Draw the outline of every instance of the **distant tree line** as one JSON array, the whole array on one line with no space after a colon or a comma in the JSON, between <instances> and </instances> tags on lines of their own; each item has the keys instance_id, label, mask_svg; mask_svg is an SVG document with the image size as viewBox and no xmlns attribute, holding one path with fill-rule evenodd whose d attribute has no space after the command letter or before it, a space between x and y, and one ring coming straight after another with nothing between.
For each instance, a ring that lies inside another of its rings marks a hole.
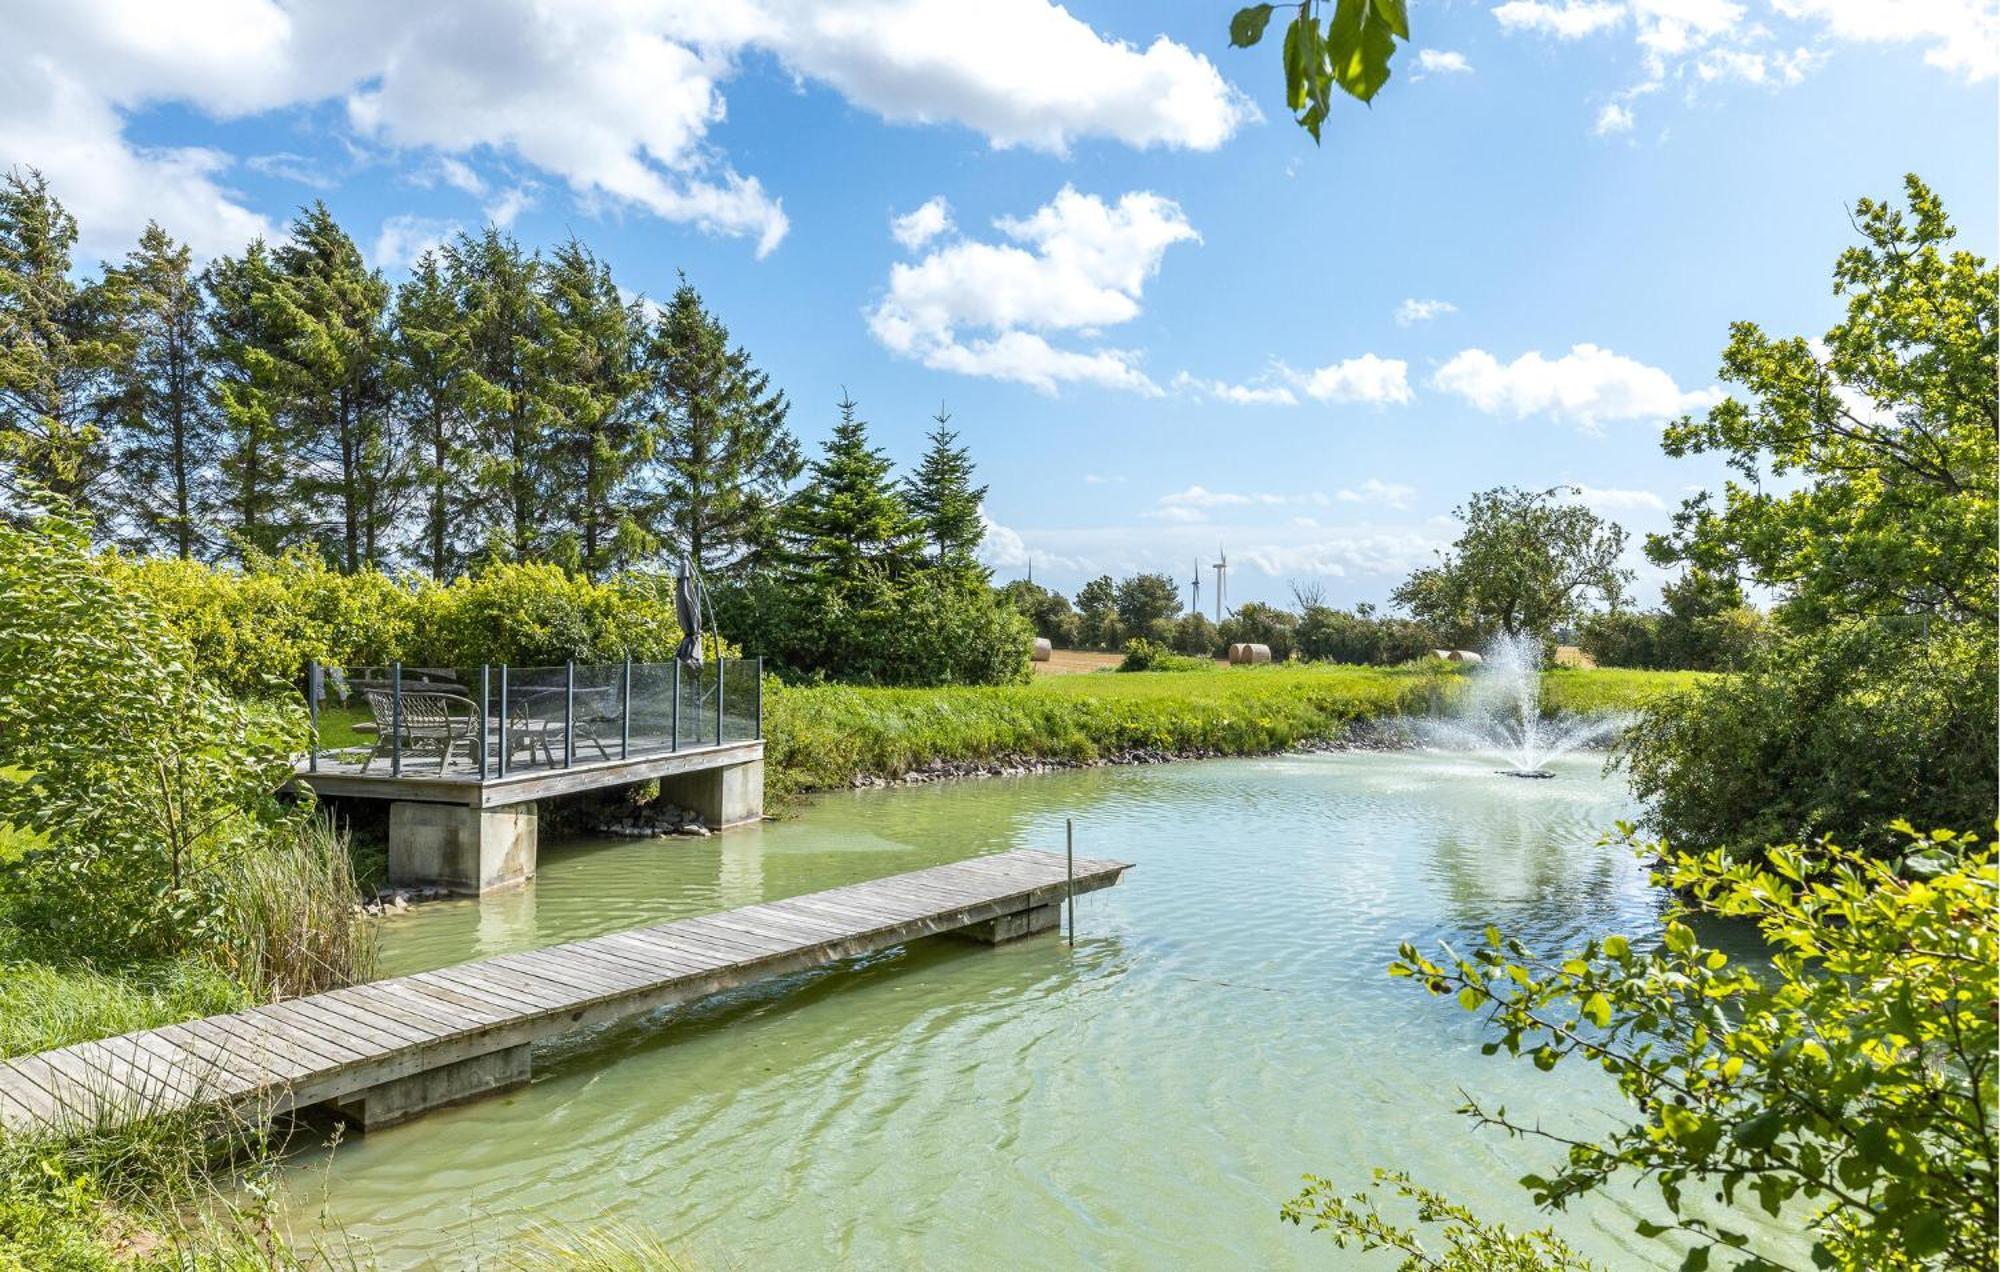
<instances>
[{"instance_id":1,"label":"distant tree line","mask_svg":"<svg viewBox=\"0 0 2000 1272\"><path fill-rule=\"evenodd\" d=\"M145 554L254 566L283 554L312 553L340 572L400 571L445 581L498 564L550 564L592 580L687 557L714 583L736 640L790 672L896 682L1007 678L1024 674L1028 629L993 597L976 555L985 527L972 462L941 409L922 462L903 480L873 447L850 399L823 457L809 466L789 425L791 404L685 279L661 306L619 288L608 265L574 237L543 254L491 226L426 251L393 286L320 202L299 211L279 243L258 240L197 270L190 249L151 224L125 259L91 274L76 267L77 225L39 173L14 171L0 181L0 487L16 510L53 497L85 517L99 538ZM933 645L979 644L979 657L939 656Z\"/></svg>"}]
</instances>

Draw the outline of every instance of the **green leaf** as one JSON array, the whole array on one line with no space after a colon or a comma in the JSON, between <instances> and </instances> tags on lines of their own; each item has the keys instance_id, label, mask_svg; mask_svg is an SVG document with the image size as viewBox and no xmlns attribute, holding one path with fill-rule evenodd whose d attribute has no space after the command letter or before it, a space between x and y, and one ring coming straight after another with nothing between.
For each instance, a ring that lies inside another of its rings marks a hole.
<instances>
[{"instance_id":1,"label":"green leaf","mask_svg":"<svg viewBox=\"0 0 2000 1272\"><path fill-rule=\"evenodd\" d=\"M1612 1014L1611 1004L1607 997L1600 992L1593 992L1585 1001L1582 1007L1582 1014L1600 1028L1609 1027Z\"/></svg>"},{"instance_id":2,"label":"green leaf","mask_svg":"<svg viewBox=\"0 0 2000 1272\"><path fill-rule=\"evenodd\" d=\"M1703 1245L1691 1248L1684 1257L1680 1266L1680 1272L1706 1272L1710 1263L1710 1246Z\"/></svg>"},{"instance_id":3,"label":"green leaf","mask_svg":"<svg viewBox=\"0 0 2000 1272\"><path fill-rule=\"evenodd\" d=\"M1411 39L1405 0L1370 0L1375 17L1397 36L1405 40Z\"/></svg>"},{"instance_id":4,"label":"green leaf","mask_svg":"<svg viewBox=\"0 0 2000 1272\"><path fill-rule=\"evenodd\" d=\"M1648 1238L1655 1238L1670 1230L1670 1226L1641 1218L1635 1225L1635 1230L1640 1236Z\"/></svg>"},{"instance_id":5,"label":"green leaf","mask_svg":"<svg viewBox=\"0 0 2000 1272\"><path fill-rule=\"evenodd\" d=\"M1230 41L1233 47L1246 48L1256 45L1262 38L1275 6L1271 4L1259 4L1240 9L1232 18L1229 25Z\"/></svg>"},{"instance_id":6,"label":"green leaf","mask_svg":"<svg viewBox=\"0 0 2000 1272\"><path fill-rule=\"evenodd\" d=\"M1370 0L1339 0L1326 34L1326 55L1333 81L1350 95L1365 102L1370 100L1390 76L1389 62L1395 48L1395 38L1387 24L1379 20L1370 21Z\"/></svg>"}]
</instances>

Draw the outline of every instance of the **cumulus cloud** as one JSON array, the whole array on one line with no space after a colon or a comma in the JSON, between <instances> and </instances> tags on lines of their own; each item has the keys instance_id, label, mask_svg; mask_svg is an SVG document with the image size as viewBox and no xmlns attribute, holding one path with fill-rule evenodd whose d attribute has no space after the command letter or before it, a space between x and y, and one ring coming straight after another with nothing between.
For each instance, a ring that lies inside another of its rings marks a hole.
<instances>
[{"instance_id":1,"label":"cumulus cloud","mask_svg":"<svg viewBox=\"0 0 2000 1272\"><path fill-rule=\"evenodd\" d=\"M1394 320L1400 326L1407 326L1430 321L1440 316L1457 312L1457 307L1451 302L1439 299L1405 298L1397 307L1394 313Z\"/></svg>"},{"instance_id":2,"label":"cumulus cloud","mask_svg":"<svg viewBox=\"0 0 2000 1272\"><path fill-rule=\"evenodd\" d=\"M1546 3L1541 0L1509 0L1493 9L1493 15L1504 29L1515 31L1532 31L1565 40L1578 39L1617 25L1625 19L1624 5L1600 0L1565 0L1561 3Z\"/></svg>"},{"instance_id":3,"label":"cumulus cloud","mask_svg":"<svg viewBox=\"0 0 2000 1272\"><path fill-rule=\"evenodd\" d=\"M1630 132L1634 126L1634 115L1627 106L1615 102L1604 105L1598 113L1592 130L1594 135L1602 137L1616 135Z\"/></svg>"},{"instance_id":4,"label":"cumulus cloud","mask_svg":"<svg viewBox=\"0 0 2000 1272\"><path fill-rule=\"evenodd\" d=\"M1888 4L1878 0L1774 0L1775 9L1790 17L1819 21L1835 40L1862 43L1915 43L1923 45L1925 62L1974 82L2000 75L2000 7L1988 0L1929 0L1925 3Z\"/></svg>"},{"instance_id":5,"label":"cumulus cloud","mask_svg":"<svg viewBox=\"0 0 2000 1272\"><path fill-rule=\"evenodd\" d=\"M1407 363L1399 359L1388 359L1369 353L1306 371L1286 371L1294 383L1309 396L1319 401L1337 404L1364 404L1377 406L1409 403L1414 397L1409 384Z\"/></svg>"},{"instance_id":6,"label":"cumulus cloud","mask_svg":"<svg viewBox=\"0 0 2000 1272\"><path fill-rule=\"evenodd\" d=\"M801 9L775 0L652 0L606 5L549 5L530 0L497 0L478 6L411 6L380 0L214 0L151 7L112 0L23 0L9 11L10 56L0 68L0 166L39 166L84 224L87 250L120 252L152 214L207 255L272 228L225 180L234 159L213 149L144 147L127 136L130 115L174 103L224 121L328 102L343 109L349 139L482 199L488 184L470 164L474 155L525 166L567 187L585 211L636 210L774 249L790 226L781 200L732 164L712 132L727 114L723 89L760 50L888 120L970 127L996 146L1030 146L1061 153L1079 138L1101 137L1140 147L1214 149L1256 114L1207 58L1163 37L1142 49L1104 36L1050 0L997 0L982 10L980 39L965 39L962 7L946 0L827 0ZM519 212L524 193L490 202L488 214Z\"/></svg>"},{"instance_id":7,"label":"cumulus cloud","mask_svg":"<svg viewBox=\"0 0 2000 1272\"><path fill-rule=\"evenodd\" d=\"M1340 490L1334 498L1345 503L1379 504L1395 509L1405 509L1417 492L1416 488L1405 484L1385 482L1378 478L1370 477L1357 488Z\"/></svg>"},{"instance_id":8,"label":"cumulus cloud","mask_svg":"<svg viewBox=\"0 0 2000 1272\"><path fill-rule=\"evenodd\" d=\"M1417 52L1417 70L1413 78L1421 78L1428 75L1446 75L1471 73L1473 68L1463 53L1454 51L1425 48Z\"/></svg>"},{"instance_id":9,"label":"cumulus cloud","mask_svg":"<svg viewBox=\"0 0 2000 1272\"><path fill-rule=\"evenodd\" d=\"M1297 399L1291 390L1282 385L1260 384L1235 384L1220 380L1200 379L1183 370L1175 376L1169 387L1176 392L1187 393L1209 400L1239 405L1297 406Z\"/></svg>"},{"instance_id":10,"label":"cumulus cloud","mask_svg":"<svg viewBox=\"0 0 2000 1272\"><path fill-rule=\"evenodd\" d=\"M891 235L898 243L908 250L919 250L932 240L954 228L948 202L941 195L930 198L913 211L891 218Z\"/></svg>"},{"instance_id":11,"label":"cumulus cloud","mask_svg":"<svg viewBox=\"0 0 2000 1272\"><path fill-rule=\"evenodd\" d=\"M1100 329L1128 322L1140 314L1144 285L1158 270L1168 247L1200 238L1175 202L1148 192L1126 193L1114 205L1066 186L1050 202L1024 218L1000 218L993 223L1006 242L992 243L960 238L936 248L915 262L892 265L885 296L866 314L871 331L886 348L937 369L1022 383L1051 394L1063 383L1086 383L1156 395L1161 391L1141 370L1138 352L1110 347L1066 348L1052 343L1045 332L1095 340Z\"/></svg>"},{"instance_id":12,"label":"cumulus cloud","mask_svg":"<svg viewBox=\"0 0 2000 1272\"><path fill-rule=\"evenodd\" d=\"M1580 485L1575 488L1575 500L1597 511L1664 511L1668 505L1662 497L1651 491L1635 489L1601 488Z\"/></svg>"},{"instance_id":13,"label":"cumulus cloud","mask_svg":"<svg viewBox=\"0 0 2000 1272\"><path fill-rule=\"evenodd\" d=\"M1552 360L1533 350L1503 364L1483 349L1467 349L1447 361L1432 378L1435 388L1457 395L1482 412L1520 417L1544 414L1594 429L1603 422L1633 419L1660 420L1714 404L1723 395L1713 388L1684 392L1665 371L1588 343L1575 345L1569 352Z\"/></svg>"},{"instance_id":14,"label":"cumulus cloud","mask_svg":"<svg viewBox=\"0 0 2000 1272\"><path fill-rule=\"evenodd\" d=\"M428 251L435 250L462 228L456 221L411 215L396 215L384 220L369 257L371 265L386 270L399 270L407 267Z\"/></svg>"}]
</instances>

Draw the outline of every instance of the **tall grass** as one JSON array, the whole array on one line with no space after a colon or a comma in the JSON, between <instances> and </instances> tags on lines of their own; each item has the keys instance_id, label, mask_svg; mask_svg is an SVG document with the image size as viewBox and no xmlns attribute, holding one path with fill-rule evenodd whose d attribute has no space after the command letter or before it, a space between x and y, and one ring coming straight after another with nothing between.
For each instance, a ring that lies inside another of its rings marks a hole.
<instances>
[{"instance_id":1,"label":"tall grass","mask_svg":"<svg viewBox=\"0 0 2000 1272\"><path fill-rule=\"evenodd\" d=\"M1306 743L1340 740L1361 720L1441 710L1457 693L1464 673L1456 665L1427 660L1395 668L1313 664L1043 677L1020 686L890 689L829 685L766 688L767 781L774 794L842 787L863 774L897 777L935 762L1010 759L1087 762L1137 751L1224 755L1269 753ZM1699 678L1693 673L1564 670L1544 675L1548 708L1579 713L1620 712Z\"/></svg>"},{"instance_id":2,"label":"tall grass","mask_svg":"<svg viewBox=\"0 0 2000 1272\"><path fill-rule=\"evenodd\" d=\"M114 976L86 966L56 967L40 963L0 961L0 1057L19 1055L127 1032L161 1026L194 1017L232 1012L249 1004L243 988L207 961L191 958L157 966L124 969Z\"/></svg>"},{"instance_id":3,"label":"tall grass","mask_svg":"<svg viewBox=\"0 0 2000 1272\"><path fill-rule=\"evenodd\" d=\"M358 912L359 891L346 836L323 817L304 818L295 834L275 838L266 850L238 855L225 865L224 902L218 958L229 974L259 1000L268 1001L325 991L368 979L374 974L377 952L374 928Z\"/></svg>"},{"instance_id":4,"label":"tall grass","mask_svg":"<svg viewBox=\"0 0 2000 1272\"><path fill-rule=\"evenodd\" d=\"M502 1257L501 1266L516 1272L693 1272L696 1264L646 1229L629 1224L611 1223L586 1229L546 1226L535 1227Z\"/></svg>"}]
</instances>

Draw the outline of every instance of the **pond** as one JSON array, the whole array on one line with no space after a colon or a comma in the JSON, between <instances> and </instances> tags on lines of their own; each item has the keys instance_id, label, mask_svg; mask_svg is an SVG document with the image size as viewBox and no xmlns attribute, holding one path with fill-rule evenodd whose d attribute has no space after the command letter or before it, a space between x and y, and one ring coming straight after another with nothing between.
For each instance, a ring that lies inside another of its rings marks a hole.
<instances>
[{"instance_id":1,"label":"pond","mask_svg":"<svg viewBox=\"0 0 2000 1272\"><path fill-rule=\"evenodd\" d=\"M1085 771L820 797L792 819L706 839L544 844L539 879L519 896L425 906L386 925L384 973L406 972L787 896L1015 847L1061 848L1064 818L1075 818L1079 853L1136 862L1120 886L1079 900L1075 948L1045 936L995 950L941 939L741 991L538 1051L531 1085L346 1143L293 1178L297 1200L390 1266L471 1267L533 1225L644 1224L707 1266L1352 1266L1364 1261L1277 1217L1307 1171L1359 1186L1372 1165L1398 1166L1495 1218L1542 1224L1515 1179L1552 1161L1553 1149L1474 1130L1454 1112L1464 1090L1560 1126L1600 1131L1615 1097L1599 1073L1481 1057L1471 1016L1383 973L1400 940L1465 942L1493 922L1546 951L1615 930L1641 939L1658 932L1662 900L1630 853L1598 839L1635 810L1625 786L1590 755L1557 760L1555 781L1510 780L1473 757L1413 752L1324 754ZM1625 1192L1563 1215L1561 1231L1613 1267L1674 1265L1666 1248L1636 1237Z\"/></svg>"}]
</instances>

